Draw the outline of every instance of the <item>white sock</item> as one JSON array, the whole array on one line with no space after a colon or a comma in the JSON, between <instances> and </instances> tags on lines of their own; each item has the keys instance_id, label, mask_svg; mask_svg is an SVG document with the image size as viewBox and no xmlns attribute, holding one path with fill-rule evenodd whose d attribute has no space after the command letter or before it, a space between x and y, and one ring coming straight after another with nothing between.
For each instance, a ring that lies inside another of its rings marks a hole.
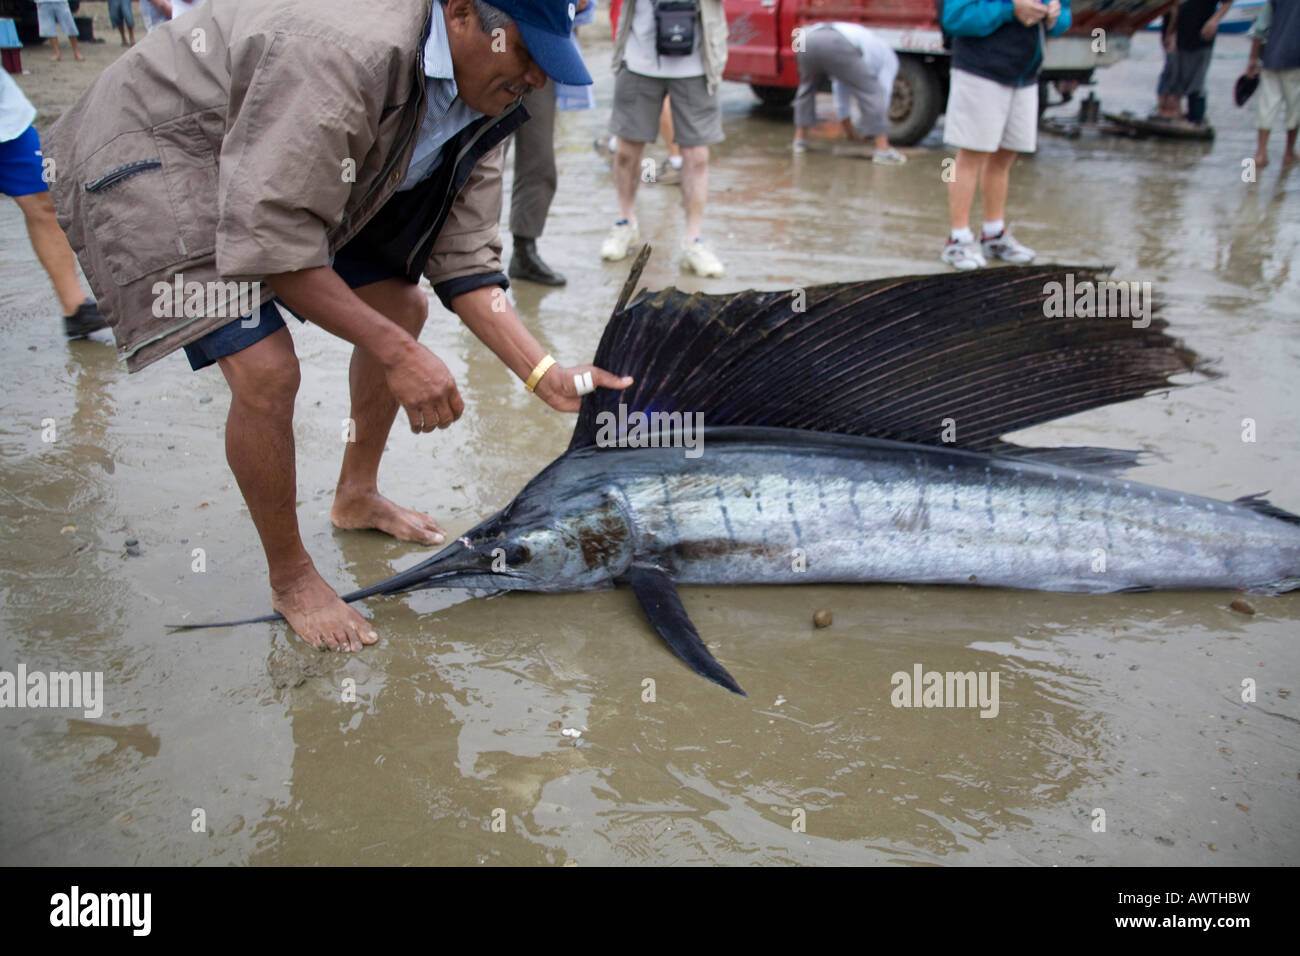
<instances>
[{"instance_id":1,"label":"white sock","mask_svg":"<svg viewBox=\"0 0 1300 956\"><path fill-rule=\"evenodd\" d=\"M1005 228L1005 224L1003 220L985 221L983 225L983 237L992 238L1001 234Z\"/></svg>"},{"instance_id":2,"label":"white sock","mask_svg":"<svg viewBox=\"0 0 1300 956\"><path fill-rule=\"evenodd\" d=\"M609 142L609 147L611 152L617 152L617 136L611 135Z\"/></svg>"},{"instance_id":3,"label":"white sock","mask_svg":"<svg viewBox=\"0 0 1300 956\"><path fill-rule=\"evenodd\" d=\"M669 165L674 169L681 170L683 163L683 158L679 155L670 155L668 158Z\"/></svg>"},{"instance_id":4,"label":"white sock","mask_svg":"<svg viewBox=\"0 0 1300 956\"><path fill-rule=\"evenodd\" d=\"M962 243L974 242L974 236L969 227L965 227L958 229L952 229L951 236L952 241Z\"/></svg>"}]
</instances>

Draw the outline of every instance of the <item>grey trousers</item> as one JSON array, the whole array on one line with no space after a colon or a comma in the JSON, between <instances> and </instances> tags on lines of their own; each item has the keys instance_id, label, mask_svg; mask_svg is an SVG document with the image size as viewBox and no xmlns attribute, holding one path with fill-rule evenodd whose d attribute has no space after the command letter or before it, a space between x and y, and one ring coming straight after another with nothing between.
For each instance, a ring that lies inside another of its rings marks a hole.
<instances>
[{"instance_id":1,"label":"grey trousers","mask_svg":"<svg viewBox=\"0 0 1300 956\"><path fill-rule=\"evenodd\" d=\"M514 135L515 161L510 213L511 234L524 238L536 239L541 236L557 185L557 174L554 151L554 129L556 109L556 94L553 81L548 79L546 85L525 95L522 103L532 117Z\"/></svg>"},{"instance_id":2,"label":"grey trousers","mask_svg":"<svg viewBox=\"0 0 1300 956\"><path fill-rule=\"evenodd\" d=\"M886 92L877 77L869 70L859 50L836 30L830 27L808 29L804 35L805 49L797 54L800 82L794 102L794 121L796 126L809 127L816 125L815 100L818 87L827 77L836 81L857 101L861 117L857 132L865 136L886 135L889 131L889 109L892 90Z\"/></svg>"}]
</instances>

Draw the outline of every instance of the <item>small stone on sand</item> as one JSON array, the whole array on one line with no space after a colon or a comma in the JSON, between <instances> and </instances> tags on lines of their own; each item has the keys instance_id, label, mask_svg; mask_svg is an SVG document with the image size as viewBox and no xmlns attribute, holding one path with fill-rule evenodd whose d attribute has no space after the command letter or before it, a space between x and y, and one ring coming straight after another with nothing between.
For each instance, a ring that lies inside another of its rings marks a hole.
<instances>
[{"instance_id":1,"label":"small stone on sand","mask_svg":"<svg viewBox=\"0 0 1300 956\"><path fill-rule=\"evenodd\" d=\"M1237 598L1232 601L1229 606L1231 610L1247 615L1254 615L1256 612L1255 607L1248 601L1242 598Z\"/></svg>"},{"instance_id":2,"label":"small stone on sand","mask_svg":"<svg viewBox=\"0 0 1300 956\"><path fill-rule=\"evenodd\" d=\"M813 616L813 623L818 628L825 628L831 626L833 619L832 611L825 609L818 609Z\"/></svg>"}]
</instances>

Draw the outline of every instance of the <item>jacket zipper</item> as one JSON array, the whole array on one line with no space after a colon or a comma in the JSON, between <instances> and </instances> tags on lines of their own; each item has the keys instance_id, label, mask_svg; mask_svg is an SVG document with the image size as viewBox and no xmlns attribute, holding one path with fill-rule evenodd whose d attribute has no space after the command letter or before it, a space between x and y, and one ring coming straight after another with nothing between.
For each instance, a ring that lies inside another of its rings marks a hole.
<instances>
[{"instance_id":1,"label":"jacket zipper","mask_svg":"<svg viewBox=\"0 0 1300 956\"><path fill-rule=\"evenodd\" d=\"M162 164L161 160L151 159L132 162L117 168L89 183L84 184L85 191L95 193L101 192L126 179L151 169L161 168Z\"/></svg>"},{"instance_id":2,"label":"jacket zipper","mask_svg":"<svg viewBox=\"0 0 1300 956\"><path fill-rule=\"evenodd\" d=\"M484 124L480 129L462 148L457 155L452 168L452 182L454 182L456 173L466 156L487 133L500 125L505 118L519 108L520 102L517 102L499 115L494 122ZM439 223L455 198L456 194L445 196L437 217L433 219L429 227L420 237L413 247L405 262L406 274L409 275L416 255L436 229L434 224Z\"/></svg>"}]
</instances>

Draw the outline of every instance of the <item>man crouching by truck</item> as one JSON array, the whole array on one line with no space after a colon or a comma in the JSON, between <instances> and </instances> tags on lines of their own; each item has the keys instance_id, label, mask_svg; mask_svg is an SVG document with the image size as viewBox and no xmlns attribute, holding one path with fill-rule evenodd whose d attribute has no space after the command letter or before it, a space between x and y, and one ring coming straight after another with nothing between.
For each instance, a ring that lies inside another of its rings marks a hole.
<instances>
[{"instance_id":1,"label":"man crouching by truck","mask_svg":"<svg viewBox=\"0 0 1300 956\"><path fill-rule=\"evenodd\" d=\"M1004 222L1010 171L1018 153L1035 152L1038 117L1038 77L1043 60L1044 38L1064 33L1071 24L1069 0L1051 0L1046 4L1033 0L943 0L942 28L953 36L949 99L946 110L944 142L959 149L948 188L951 233L940 259L962 271L986 266L988 257L1019 263L1032 262L1036 253L1015 240ZM984 221L978 245L970 226L970 215L977 181L982 193Z\"/></svg>"},{"instance_id":2,"label":"man crouching by truck","mask_svg":"<svg viewBox=\"0 0 1300 956\"><path fill-rule=\"evenodd\" d=\"M293 345L270 293L290 311L355 345L349 374L355 442L347 444L330 519L340 528L374 528L415 543L440 544L444 532L430 517L392 503L376 490L379 460L399 405L417 434L452 425L464 407L446 365L416 340L426 318L428 300L417 284L423 272L439 297L534 392L555 409L577 411L583 372L598 386L625 387L630 382L589 366L557 368L508 306L498 233L503 141L528 118L518 100L550 77L572 85L592 82L572 42L570 0L368 0L315 0L309 4L224 0L204 4L154 31L109 67L51 130L45 157L54 160L56 209L132 372L183 346L194 369L217 363L232 392L226 435L226 453L269 561L273 605L305 640L319 648L356 651L379 636L320 576L303 546L297 526L293 409L300 373ZM233 299L246 281L260 283L249 314L222 301L158 309L155 291L183 277Z\"/></svg>"}]
</instances>

